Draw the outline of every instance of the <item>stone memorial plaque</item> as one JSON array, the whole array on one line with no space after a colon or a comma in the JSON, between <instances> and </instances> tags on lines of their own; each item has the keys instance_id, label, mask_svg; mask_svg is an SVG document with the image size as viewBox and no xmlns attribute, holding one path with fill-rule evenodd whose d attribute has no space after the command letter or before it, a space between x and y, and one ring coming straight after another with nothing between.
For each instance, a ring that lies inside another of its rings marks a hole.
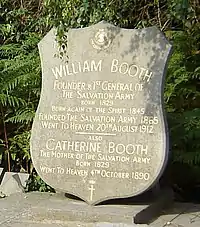
<instances>
[{"instance_id":1,"label":"stone memorial plaque","mask_svg":"<svg viewBox=\"0 0 200 227\"><path fill-rule=\"evenodd\" d=\"M160 31L155 26L143 29L121 29L105 22L101 22L92 26L79 29L70 29L67 35L67 42L60 46L56 41L56 32L53 28L42 40L39 45L42 68L42 88L40 100L32 129L31 146L31 153L34 166L43 180L56 189L79 197L91 204L96 204L102 201L115 198L122 198L139 195L147 190L158 180L164 169L168 155L168 136L163 107L163 92L164 72L171 48L171 46Z\"/></svg>"}]
</instances>

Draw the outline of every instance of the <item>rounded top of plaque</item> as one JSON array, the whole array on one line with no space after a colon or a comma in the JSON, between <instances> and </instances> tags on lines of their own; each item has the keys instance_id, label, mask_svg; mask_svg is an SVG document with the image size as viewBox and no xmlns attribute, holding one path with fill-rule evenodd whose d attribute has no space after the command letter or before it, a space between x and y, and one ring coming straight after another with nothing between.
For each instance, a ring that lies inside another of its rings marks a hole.
<instances>
[{"instance_id":1,"label":"rounded top of plaque","mask_svg":"<svg viewBox=\"0 0 200 227\"><path fill-rule=\"evenodd\" d=\"M161 32L155 27L143 29L125 29L117 27L105 22L101 22L90 27L78 29L69 29L66 48L60 55L61 48L57 42L55 46L56 35L55 29L50 31L39 44L42 67L42 86L41 97L33 124L31 140L31 154L34 166L44 181L56 189L79 197L91 204L95 204L105 200L116 198L122 198L139 195L147 190L158 180L164 169L168 155L168 135L163 108L163 91L164 71L171 47Z\"/></svg>"}]
</instances>

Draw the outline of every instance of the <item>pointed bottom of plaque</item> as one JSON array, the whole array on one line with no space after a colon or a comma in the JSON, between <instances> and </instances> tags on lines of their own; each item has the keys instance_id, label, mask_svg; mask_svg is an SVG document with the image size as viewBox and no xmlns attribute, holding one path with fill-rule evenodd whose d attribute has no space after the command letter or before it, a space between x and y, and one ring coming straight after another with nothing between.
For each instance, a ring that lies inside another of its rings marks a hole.
<instances>
[{"instance_id":1,"label":"pointed bottom of plaque","mask_svg":"<svg viewBox=\"0 0 200 227\"><path fill-rule=\"evenodd\" d=\"M47 193L33 192L31 193L19 193L1 200L1 206L3 209L0 216L0 222L3 226L16 227L20 226L21 227L29 226L50 227L64 226L71 227L132 227L140 227L154 226L154 223L146 225L146 223L141 225L134 223L134 221L143 222L149 218L149 215L153 215L151 207L149 204L126 205L120 204L112 204L93 206L89 205L83 201L74 200L74 199L65 198L58 193ZM153 210L158 212L158 209ZM164 197L167 194L163 194Z\"/></svg>"},{"instance_id":2,"label":"pointed bottom of plaque","mask_svg":"<svg viewBox=\"0 0 200 227\"><path fill-rule=\"evenodd\" d=\"M166 209L172 205L174 201L174 194L172 189L170 188L163 188L161 189L159 184L156 184L151 190L138 196L121 199L114 199L105 201L98 204L94 206L87 204L87 206L95 207L93 208L96 209L103 207L107 207L108 208L114 206L120 208L125 206L127 210L131 209L131 215L130 219L132 218L133 223L138 224L149 224L151 223L157 218L161 215L162 211ZM65 193L59 192L56 193L62 197L65 197L75 202L81 202L86 203L81 199L73 195Z\"/></svg>"}]
</instances>

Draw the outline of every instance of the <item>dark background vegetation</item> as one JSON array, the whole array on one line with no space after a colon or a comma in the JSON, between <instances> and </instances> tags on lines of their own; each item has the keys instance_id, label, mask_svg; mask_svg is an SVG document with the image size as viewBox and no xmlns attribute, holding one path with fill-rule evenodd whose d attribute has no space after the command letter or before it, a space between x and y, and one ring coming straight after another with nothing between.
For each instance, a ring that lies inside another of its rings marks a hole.
<instances>
[{"instance_id":1,"label":"dark background vegetation","mask_svg":"<svg viewBox=\"0 0 200 227\"><path fill-rule=\"evenodd\" d=\"M32 173L26 190L34 190L47 191L52 190L36 174L32 165L29 150L29 142L31 126L40 96L41 74L40 61L38 53L37 44L48 31L54 26L58 28L59 37L71 27L85 27L103 20L125 28L142 28L155 25L164 32L168 39L173 45L173 53L168 68L165 89L165 104L170 132L170 148L171 154L169 164L163 178L165 182L171 185L176 193L178 200L200 202L200 77L200 0L92 0L0 0L0 158L1 166L5 167L7 171L18 171Z\"/></svg>"}]
</instances>

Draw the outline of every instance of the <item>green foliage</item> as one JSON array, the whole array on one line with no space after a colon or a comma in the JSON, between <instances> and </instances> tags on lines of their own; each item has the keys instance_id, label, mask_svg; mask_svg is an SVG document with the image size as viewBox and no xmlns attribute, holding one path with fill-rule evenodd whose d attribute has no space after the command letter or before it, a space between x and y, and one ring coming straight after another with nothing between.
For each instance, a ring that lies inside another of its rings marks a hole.
<instances>
[{"instance_id":1,"label":"green foliage","mask_svg":"<svg viewBox=\"0 0 200 227\"><path fill-rule=\"evenodd\" d=\"M185 163L191 166L200 165L200 146L199 142L200 138L200 88L199 84L200 74L199 67L200 57L199 53L200 43L200 29L197 24L190 28L185 27L180 31L170 31L170 38L173 43L174 49L174 53L171 59L168 69L168 74L165 89L165 96L166 108L168 112L168 121L170 126L172 145L173 162Z\"/></svg>"},{"instance_id":2,"label":"green foliage","mask_svg":"<svg viewBox=\"0 0 200 227\"><path fill-rule=\"evenodd\" d=\"M26 39L21 46L15 44L13 49L10 44L6 45L6 44L0 47L1 56L0 65L2 69L0 73L1 82L0 85L0 104L4 106L10 106L8 111L7 120L16 121L18 118L19 122L23 121L27 121L26 115L27 117L29 112L30 114L29 119L32 120L34 115L33 114L35 108L38 100L40 83L40 74L39 57L36 51L36 46L39 39L36 39L36 37L27 37L27 41ZM34 45L35 49L30 53L29 52L31 48L27 45ZM10 120L8 116L12 116ZM27 48L27 50L24 49Z\"/></svg>"},{"instance_id":3,"label":"green foliage","mask_svg":"<svg viewBox=\"0 0 200 227\"><path fill-rule=\"evenodd\" d=\"M13 161L19 165L21 170L22 168L23 170L23 162L26 161L30 161L31 157L30 156L30 144L29 146L30 140L30 131L25 131L24 133L18 134L13 137L9 138L10 145L9 148L10 153Z\"/></svg>"},{"instance_id":4,"label":"green foliage","mask_svg":"<svg viewBox=\"0 0 200 227\"><path fill-rule=\"evenodd\" d=\"M104 20L118 26L126 28L141 28L152 25L163 26L167 19L165 11L163 10L163 17L158 20L157 17L160 11L160 6L164 9L166 8L166 1L162 1L130 0L126 0L122 2L121 0L114 0L110 1L104 0L86 0L82 1L78 0L64 0L60 1L54 0L44 0L44 8L47 15L48 21L48 25L58 28L58 36L61 38L66 31L70 28L79 28L88 26Z\"/></svg>"},{"instance_id":5,"label":"green foliage","mask_svg":"<svg viewBox=\"0 0 200 227\"><path fill-rule=\"evenodd\" d=\"M27 192L32 191L49 192L55 192L55 190L44 182L34 171L29 178L26 185L26 189L25 189Z\"/></svg>"},{"instance_id":6,"label":"green foliage","mask_svg":"<svg viewBox=\"0 0 200 227\"><path fill-rule=\"evenodd\" d=\"M0 41L2 45L0 47L0 105L1 113L0 124L4 130L1 143L5 149L0 153L3 153L4 161L7 160L7 168L13 171L16 167L16 162L22 167L25 158L27 163L30 159L29 150L29 136L28 136L32 121L34 117L37 106L40 93L41 79L40 61L37 46L38 43L41 38L41 30L47 27L39 27L43 24L43 20L38 14L38 19L34 12L30 11L28 1L20 1L26 4L27 8L23 8L18 1L7 1L5 0L1 2L0 18L1 18L3 22L0 27ZM26 171L30 171L27 168Z\"/></svg>"}]
</instances>

